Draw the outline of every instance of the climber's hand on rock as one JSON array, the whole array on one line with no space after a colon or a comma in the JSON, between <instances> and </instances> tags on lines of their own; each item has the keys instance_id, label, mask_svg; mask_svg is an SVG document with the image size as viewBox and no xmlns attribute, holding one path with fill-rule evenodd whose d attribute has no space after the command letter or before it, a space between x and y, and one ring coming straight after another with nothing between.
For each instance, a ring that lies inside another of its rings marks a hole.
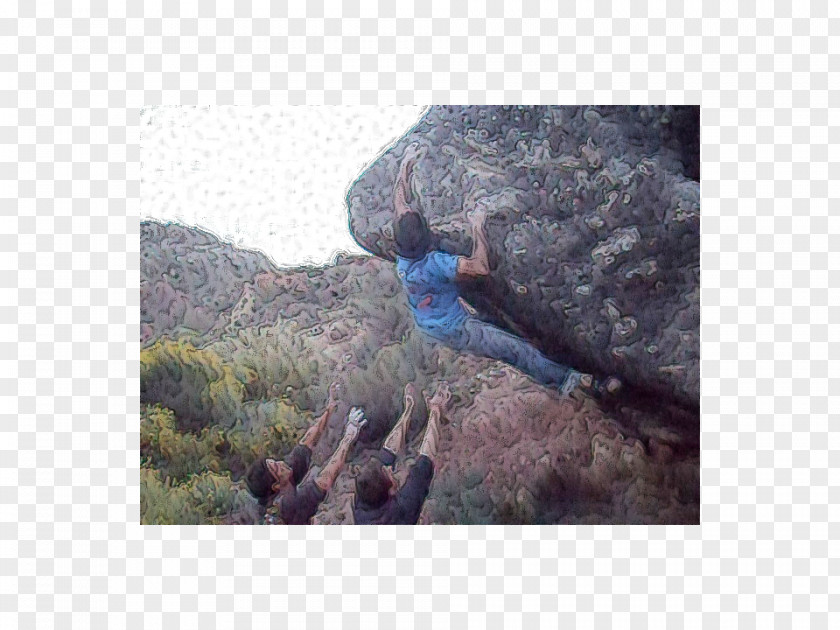
<instances>
[{"instance_id":1,"label":"climber's hand on rock","mask_svg":"<svg viewBox=\"0 0 840 630\"><path fill-rule=\"evenodd\" d=\"M403 155L402 162L407 167L413 166L419 159L425 155L427 150L425 147L421 146L419 142L412 142L406 149Z\"/></svg>"},{"instance_id":2,"label":"climber's hand on rock","mask_svg":"<svg viewBox=\"0 0 840 630\"><path fill-rule=\"evenodd\" d=\"M459 296L457 300L461 305L469 314L473 316L477 316L478 312L475 308L466 301L463 297Z\"/></svg>"},{"instance_id":3,"label":"climber's hand on rock","mask_svg":"<svg viewBox=\"0 0 840 630\"><path fill-rule=\"evenodd\" d=\"M486 219L487 213L487 208L483 205L476 205L467 213L467 217L470 222L474 225L481 227L484 223Z\"/></svg>"}]
</instances>

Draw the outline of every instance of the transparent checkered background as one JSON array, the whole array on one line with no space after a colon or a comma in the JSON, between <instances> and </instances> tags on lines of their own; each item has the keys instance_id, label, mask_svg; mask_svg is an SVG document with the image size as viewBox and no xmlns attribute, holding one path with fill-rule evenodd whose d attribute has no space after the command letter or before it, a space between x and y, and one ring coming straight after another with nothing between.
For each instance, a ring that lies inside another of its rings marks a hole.
<instances>
[{"instance_id":1,"label":"transparent checkered background","mask_svg":"<svg viewBox=\"0 0 840 630\"><path fill-rule=\"evenodd\" d=\"M829 211L829 198L838 198L840 10L829 0L686 2L604 2L503 4L412 2L223 2L86 3L0 2L0 332L0 470L0 623L3 627L198 628L291 624L309 628L455 628L660 627L840 628L839 567L840 438L828 426L840 383L828 368L840 348L828 320L838 321L838 213ZM702 103L703 526L697 527L565 527L287 528L140 527L138 506L139 342L139 108L154 104L411 103Z\"/></svg>"}]
</instances>

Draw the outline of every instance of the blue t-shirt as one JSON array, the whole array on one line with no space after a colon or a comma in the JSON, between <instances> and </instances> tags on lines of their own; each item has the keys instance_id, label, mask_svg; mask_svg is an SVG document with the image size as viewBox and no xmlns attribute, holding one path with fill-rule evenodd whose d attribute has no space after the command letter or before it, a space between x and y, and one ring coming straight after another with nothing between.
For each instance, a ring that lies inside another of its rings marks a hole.
<instances>
[{"instance_id":1,"label":"blue t-shirt","mask_svg":"<svg viewBox=\"0 0 840 630\"><path fill-rule=\"evenodd\" d=\"M397 271L401 282L406 291L409 304L418 326L437 337L444 337L455 332L462 326L468 315L457 299L458 293L455 281L458 257L441 251L434 251L417 260L410 260L397 256Z\"/></svg>"}]
</instances>

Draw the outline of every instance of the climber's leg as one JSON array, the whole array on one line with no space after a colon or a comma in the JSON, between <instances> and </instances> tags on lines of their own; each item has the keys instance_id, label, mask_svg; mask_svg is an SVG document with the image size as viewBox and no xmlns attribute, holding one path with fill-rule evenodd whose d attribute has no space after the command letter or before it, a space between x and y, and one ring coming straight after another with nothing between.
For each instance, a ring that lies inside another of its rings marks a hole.
<instances>
[{"instance_id":1,"label":"climber's leg","mask_svg":"<svg viewBox=\"0 0 840 630\"><path fill-rule=\"evenodd\" d=\"M547 358L528 342L493 325L474 318L469 318L464 325L462 333L456 343L464 349L478 355L503 361L519 369L544 385L562 387L563 391L575 386L579 380L580 373Z\"/></svg>"}]
</instances>

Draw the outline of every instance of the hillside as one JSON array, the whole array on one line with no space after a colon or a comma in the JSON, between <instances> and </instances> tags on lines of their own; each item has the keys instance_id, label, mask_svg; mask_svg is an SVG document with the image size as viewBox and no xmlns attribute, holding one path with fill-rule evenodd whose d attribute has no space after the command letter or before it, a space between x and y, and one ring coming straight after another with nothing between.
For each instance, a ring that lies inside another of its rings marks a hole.
<instances>
[{"instance_id":1,"label":"hillside","mask_svg":"<svg viewBox=\"0 0 840 630\"><path fill-rule=\"evenodd\" d=\"M450 384L454 397L442 433L435 476L420 523L699 523L699 414L693 409L633 389L610 409L577 392L564 399L503 364L429 345L416 335L392 263L375 257L344 258L325 268L276 269L259 253L239 250L199 230L144 221L141 225L141 521L149 522L257 523L263 516L240 483L241 474L255 458L280 454L297 440L323 406L331 380L343 381L346 396L313 458L320 465L335 445L349 406L362 406L370 422L314 522L348 523L355 469L379 444L401 412L403 386L409 381L426 390L442 379ZM398 477L406 475L427 413L421 400L412 417L407 461L398 466Z\"/></svg>"}]
</instances>

